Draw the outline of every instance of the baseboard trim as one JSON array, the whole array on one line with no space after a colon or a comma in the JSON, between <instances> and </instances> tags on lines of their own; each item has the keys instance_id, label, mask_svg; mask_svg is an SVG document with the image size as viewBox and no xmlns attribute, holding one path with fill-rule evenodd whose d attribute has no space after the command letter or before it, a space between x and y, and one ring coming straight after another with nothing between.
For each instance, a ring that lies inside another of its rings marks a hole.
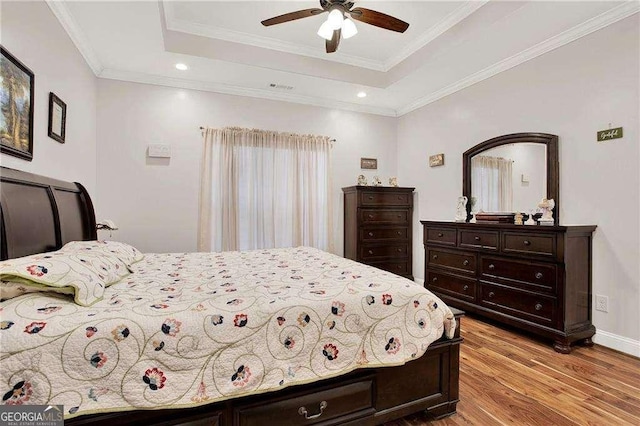
<instances>
[{"instance_id":1,"label":"baseboard trim","mask_svg":"<svg viewBox=\"0 0 640 426\"><path fill-rule=\"evenodd\" d=\"M608 348L640 358L640 341L621 336L601 330L596 330L596 335L592 338L595 343Z\"/></svg>"}]
</instances>

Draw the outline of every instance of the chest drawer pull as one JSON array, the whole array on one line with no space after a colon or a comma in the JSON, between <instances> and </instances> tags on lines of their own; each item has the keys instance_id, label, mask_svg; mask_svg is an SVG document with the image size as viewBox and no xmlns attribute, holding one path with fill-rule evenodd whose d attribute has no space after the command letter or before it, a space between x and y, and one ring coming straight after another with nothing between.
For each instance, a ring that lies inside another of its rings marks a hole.
<instances>
[{"instance_id":1,"label":"chest drawer pull","mask_svg":"<svg viewBox=\"0 0 640 426\"><path fill-rule=\"evenodd\" d=\"M491 270L494 270L495 269L495 265L493 264L491 264L487 267Z\"/></svg>"},{"instance_id":2,"label":"chest drawer pull","mask_svg":"<svg viewBox=\"0 0 640 426\"><path fill-rule=\"evenodd\" d=\"M402 202L403 198L402 196L398 196L397 198L400 202L401 200Z\"/></svg>"},{"instance_id":3,"label":"chest drawer pull","mask_svg":"<svg viewBox=\"0 0 640 426\"><path fill-rule=\"evenodd\" d=\"M438 233L438 235L437 233L438 237L441 237L439 238L443 237L443 233Z\"/></svg>"},{"instance_id":4,"label":"chest drawer pull","mask_svg":"<svg viewBox=\"0 0 640 426\"><path fill-rule=\"evenodd\" d=\"M470 262L468 261L470 260L464 260L463 263L464 266L468 266Z\"/></svg>"},{"instance_id":5,"label":"chest drawer pull","mask_svg":"<svg viewBox=\"0 0 640 426\"><path fill-rule=\"evenodd\" d=\"M404 250L401 248L397 248L397 252L401 252Z\"/></svg>"},{"instance_id":6,"label":"chest drawer pull","mask_svg":"<svg viewBox=\"0 0 640 426\"><path fill-rule=\"evenodd\" d=\"M543 275L541 272L537 272L535 275L535 278L539 280L542 279Z\"/></svg>"},{"instance_id":7,"label":"chest drawer pull","mask_svg":"<svg viewBox=\"0 0 640 426\"><path fill-rule=\"evenodd\" d=\"M438 255L434 255L432 256L433 260L437 260L438 259Z\"/></svg>"},{"instance_id":8,"label":"chest drawer pull","mask_svg":"<svg viewBox=\"0 0 640 426\"><path fill-rule=\"evenodd\" d=\"M475 236L474 239L476 241L480 241L481 238L479 236Z\"/></svg>"},{"instance_id":9,"label":"chest drawer pull","mask_svg":"<svg viewBox=\"0 0 640 426\"><path fill-rule=\"evenodd\" d=\"M494 292L489 292L488 296L490 297L488 298L492 298L496 295L495 294Z\"/></svg>"},{"instance_id":10,"label":"chest drawer pull","mask_svg":"<svg viewBox=\"0 0 640 426\"><path fill-rule=\"evenodd\" d=\"M433 277L432 280L432 282L437 282L438 280L438 278L437 277Z\"/></svg>"},{"instance_id":11,"label":"chest drawer pull","mask_svg":"<svg viewBox=\"0 0 640 426\"><path fill-rule=\"evenodd\" d=\"M525 246L528 246L532 243L528 240L524 240L523 242Z\"/></svg>"},{"instance_id":12,"label":"chest drawer pull","mask_svg":"<svg viewBox=\"0 0 640 426\"><path fill-rule=\"evenodd\" d=\"M319 408L320 410L318 414L316 414L309 416L308 413L307 409L303 406L299 408L298 412L300 415L305 417L305 419L309 420L314 419L320 417L323 413L324 409L326 409L328 405L326 401L322 401L320 404Z\"/></svg>"},{"instance_id":13,"label":"chest drawer pull","mask_svg":"<svg viewBox=\"0 0 640 426\"><path fill-rule=\"evenodd\" d=\"M368 217L369 219L373 219L375 217L371 214L369 214Z\"/></svg>"},{"instance_id":14,"label":"chest drawer pull","mask_svg":"<svg viewBox=\"0 0 640 426\"><path fill-rule=\"evenodd\" d=\"M369 200L373 200L373 196L369 196L368 198Z\"/></svg>"},{"instance_id":15,"label":"chest drawer pull","mask_svg":"<svg viewBox=\"0 0 640 426\"><path fill-rule=\"evenodd\" d=\"M369 250L368 253L372 255L373 255L373 251L371 250Z\"/></svg>"},{"instance_id":16,"label":"chest drawer pull","mask_svg":"<svg viewBox=\"0 0 640 426\"><path fill-rule=\"evenodd\" d=\"M463 290L463 291L467 291L469 287L468 285L464 285Z\"/></svg>"},{"instance_id":17,"label":"chest drawer pull","mask_svg":"<svg viewBox=\"0 0 640 426\"><path fill-rule=\"evenodd\" d=\"M535 310L538 311L540 311L542 308L543 307L542 304L538 303L535 306Z\"/></svg>"},{"instance_id":18,"label":"chest drawer pull","mask_svg":"<svg viewBox=\"0 0 640 426\"><path fill-rule=\"evenodd\" d=\"M368 234L371 238L372 236L373 238L374 234L373 232L369 232Z\"/></svg>"},{"instance_id":19,"label":"chest drawer pull","mask_svg":"<svg viewBox=\"0 0 640 426\"><path fill-rule=\"evenodd\" d=\"M397 218L401 218L402 216L403 215L399 214L398 213Z\"/></svg>"},{"instance_id":20,"label":"chest drawer pull","mask_svg":"<svg viewBox=\"0 0 640 426\"><path fill-rule=\"evenodd\" d=\"M400 235L398 236L402 235L402 232L401 231L397 231L397 235Z\"/></svg>"}]
</instances>

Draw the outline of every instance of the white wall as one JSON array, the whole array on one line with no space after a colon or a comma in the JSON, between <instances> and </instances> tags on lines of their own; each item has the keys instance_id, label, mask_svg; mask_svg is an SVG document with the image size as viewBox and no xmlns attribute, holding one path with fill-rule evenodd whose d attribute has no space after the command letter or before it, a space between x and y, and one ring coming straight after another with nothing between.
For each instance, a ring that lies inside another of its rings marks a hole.
<instances>
[{"instance_id":1,"label":"white wall","mask_svg":"<svg viewBox=\"0 0 640 426\"><path fill-rule=\"evenodd\" d=\"M96 187L96 94L97 80L79 52L45 2L22 2L2 1L0 17L0 41L7 50L35 73L34 127L34 140L33 161L29 162L6 154L0 154L0 165L64 180L81 182L94 198ZM49 92L53 92L67 104L66 141L63 145L48 137L48 114Z\"/></svg>"},{"instance_id":2,"label":"white wall","mask_svg":"<svg viewBox=\"0 0 640 426\"><path fill-rule=\"evenodd\" d=\"M378 170L364 173L370 180L376 173L387 183L389 176L396 176L396 119L366 114L206 92L100 79L98 85L98 190L100 197L96 205L98 219L112 218L119 227L113 238L130 243L146 252L197 251L197 235L199 180L202 142L199 126L221 127L236 126L282 131L327 135L337 139L333 149L333 184L335 253L343 254L343 214L342 187L356 184L360 169L360 157L378 158ZM172 156L169 161L152 161L146 159L146 150L149 143L171 144Z\"/></svg>"},{"instance_id":3,"label":"white wall","mask_svg":"<svg viewBox=\"0 0 640 426\"><path fill-rule=\"evenodd\" d=\"M640 155L639 148L639 16L635 15L505 72L401 117L398 124L398 151L399 177L403 182L416 184L419 195L417 219L426 220L451 220L455 214L456 198L462 193L462 152L480 142L503 134L532 131L559 134L560 168L560 216L562 224L598 224L593 241L593 293L609 296L609 313L594 312L594 323L598 330L625 337L637 348L640 337L640 276L639 271L640 229L638 216ZM414 273L421 278L424 274L424 251L421 245L421 226L415 226ZM608 128L610 122L613 127L624 126L624 138L604 143L596 143L596 131ZM440 152L447 154L445 167L428 168L428 156Z\"/></svg>"}]
</instances>

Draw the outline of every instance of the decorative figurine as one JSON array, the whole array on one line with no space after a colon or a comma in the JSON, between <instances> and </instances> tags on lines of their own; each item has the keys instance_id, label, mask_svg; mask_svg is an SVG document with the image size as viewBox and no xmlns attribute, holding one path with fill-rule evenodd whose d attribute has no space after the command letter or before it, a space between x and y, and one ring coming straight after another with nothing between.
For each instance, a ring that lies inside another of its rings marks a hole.
<instances>
[{"instance_id":1,"label":"decorative figurine","mask_svg":"<svg viewBox=\"0 0 640 426\"><path fill-rule=\"evenodd\" d=\"M398 187L398 184L397 177L390 177L389 180L389 185L392 187Z\"/></svg>"},{"instance_id":2,"label":"decorative figurine","mask_svg":"<svg viewBox=\"0 0 640 426\"><path fill-rule=\"evenodd\" d=\"M374 176L372 182L372 186L380 186L383 184L378 176Z\"/></svg>"},{"instance_id":3,"label":"decorative figurine","mask_svg":"<svg viewBox=\"0 0 640 426\"><path fill-rule=\"evenodd\" d=\"M543 198L538 206L542 211L542 216L538 221L540 225L554 225L553 210L555 203L554 199L549 199Z\"/></svg>"},{"instance_id":4,"label":"decorative figurine","mask_svg":"<svg viewBox=\"0 0 640 426\"><path fill-rule=\"evenodd\" d=\"M531 210L528 216L529 216L528 219L523 223L526 225L536 225L536 221L534 219L534 214L535 214L533 210Z\"/></svg>"},{"instance_id":5,"label":"decorative figurine","mask_svg":"<svg viewBox=\"0 0 640 426\"><path fill-rule=\"evenodd\" d=\"M357 186L366 186L368 185L367 178L362 174L358 176Z\"/></svg>"},{"instance_id":6,"label":"decorative figurine","mask_svg":"<svg viewBox=\"0 0 640 426\"><path fill-rule=\"evenodd\" d=\"M458 197L457 212L456 210L455 221L458 222L466 222L467 216L467 212L466 207L468 200L469 199L465 196L460 196L462 197Z\"/></svg>"},{"instance_id":7,"label":"decorative figurine","mask_svg":"<svg viewBox=\"0 0 640 426\"><path fill-rule=\"evenodd\" d=\"M523 214L519 212L515 214L514 219L514 224L517 225L523 225Z\"/></svg>"}]
</instances>

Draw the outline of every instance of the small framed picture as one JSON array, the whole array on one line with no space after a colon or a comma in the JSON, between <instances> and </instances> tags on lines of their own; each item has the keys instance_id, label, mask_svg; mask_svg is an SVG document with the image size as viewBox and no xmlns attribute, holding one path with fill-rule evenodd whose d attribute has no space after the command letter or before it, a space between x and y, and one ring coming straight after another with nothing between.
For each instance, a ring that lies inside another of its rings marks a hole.
<instances>
[{"instance_id":1,"label":"small framed picture","mask_svg":"<svg viewBox=\"0 0 640 426\"><path fill-rule=\"evenodd\" d=\"M48 132L48 136L61 143L65 143L66 112L66 104L52 92L50 92L49 99L49 113Z\"/></svg>"},{"instance_id":2,"label":"small framed picture","mask_svg":"<svg viewBox=\"0 0 640 426\"><path fill-rule=\"evenodd\" d=\"M444 165L444 153L439 153L441 154L436 154L429 157L429 166L431 167L435 167Z\"/></svg>"},{"instance_id":3,"label":"small framed picture","mask_svg":"<svg viewBox=\"0 0 640 426\"><path fill-rule=\"evenodd\" d=\"M377 169L377 159L375 158L361 158L361 169Z\"/></svg>"}]
</instances>

